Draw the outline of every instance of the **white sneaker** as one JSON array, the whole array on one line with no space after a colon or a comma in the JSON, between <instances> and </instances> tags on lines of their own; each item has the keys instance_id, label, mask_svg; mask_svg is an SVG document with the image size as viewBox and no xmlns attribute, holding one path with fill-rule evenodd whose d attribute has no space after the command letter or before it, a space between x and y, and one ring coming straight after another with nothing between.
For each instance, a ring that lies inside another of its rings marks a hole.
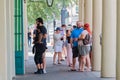
<instances>
[{"instance_id":1,"label":"white sneaker","mask_svg":"<svg viewBox=\"0 0 120 80\"><path fill-rule=\"evenodd\" d=\"M45 69L43 70L44 74L48 72L45 71L47 70Z\"/></svg>"}]
</instances>

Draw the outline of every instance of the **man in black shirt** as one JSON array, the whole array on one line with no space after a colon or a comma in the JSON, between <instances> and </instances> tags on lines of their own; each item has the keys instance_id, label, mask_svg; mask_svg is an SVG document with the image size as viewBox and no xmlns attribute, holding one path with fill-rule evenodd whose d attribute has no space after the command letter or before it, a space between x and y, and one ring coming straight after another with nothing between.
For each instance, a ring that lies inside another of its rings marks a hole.
<instances>
[{"instance_id":1,"label":"man in black shirt","mask_svg":"<svg viewBox=\"0 0 120 80\"><path fill-rule=\"evenodd\" d=\"M36 38L39 34L42 34L42 41L46 48L47 50L47 44L46 40L47 36L47 30L43 24L43 19L41 18L37 18L36 21L36 25L37 23L36 31L35 29L33 34L34 34ZM46 73L46 62L45 57L45 53L44 51L43 58L43 65L44 73Z\"/></svg>"}]
</instances>

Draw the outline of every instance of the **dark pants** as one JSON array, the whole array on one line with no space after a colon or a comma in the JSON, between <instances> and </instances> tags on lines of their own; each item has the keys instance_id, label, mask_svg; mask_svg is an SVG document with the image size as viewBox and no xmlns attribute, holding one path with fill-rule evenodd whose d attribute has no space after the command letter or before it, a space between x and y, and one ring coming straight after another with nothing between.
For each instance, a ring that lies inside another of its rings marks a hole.
<instances>
[{"instance_id":1,"label":"dark pants","mask_svg":"<svg viewBox=\"0 0 120 80\"><path fill-rule=\"evenodd\" d=\"M78 48L78 46L74 47L72 49L73 54L73 58L74 58L78 57L79 53Z\"/></svg>"}]
</instances>

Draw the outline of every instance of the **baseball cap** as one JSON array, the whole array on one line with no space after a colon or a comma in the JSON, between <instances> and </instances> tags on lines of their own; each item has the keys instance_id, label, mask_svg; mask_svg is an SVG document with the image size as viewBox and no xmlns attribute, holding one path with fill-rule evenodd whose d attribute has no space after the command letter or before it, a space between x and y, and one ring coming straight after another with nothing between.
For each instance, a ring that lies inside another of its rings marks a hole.
<instances>
[{"instance_id":1,"label":"baseball cap","mask_svg":"<svg viewBox=\"0 0 120 80\"><path fill-rule=\"evenodd\" d=\"M57 30L61 30L60 27L57 27L56 30L57 32Z\"/></svg>"}]
</instances>

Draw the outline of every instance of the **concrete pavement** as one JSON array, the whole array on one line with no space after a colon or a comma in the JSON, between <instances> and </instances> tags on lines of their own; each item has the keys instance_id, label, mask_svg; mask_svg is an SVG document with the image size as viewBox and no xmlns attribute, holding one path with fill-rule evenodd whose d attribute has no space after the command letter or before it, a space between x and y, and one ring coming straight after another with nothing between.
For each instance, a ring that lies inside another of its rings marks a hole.
<instances>
[{"instance_id":1,"label":"concrete pavement","mask_svg":"<svg viewBox=\"0 0 120 80\"><path fill-rule=\"evenodd\" d=\"M47 73L45 74L34 74L34 71L36 71L36 68L34 62L33 55L30 51L29 54L29 58L26 62L25 60L25 70L26 74L24 75L17 75L15 79L16 80L115 80L115 78L100 78L100 72L77 72L79 71L74 72L68 71L71 69L66 65L66 61L63 61L62 64L53 65L52 62L53 51L52 47L49 47L49 49L46 54L47 58L46 60L47 62ZM76 68L78 69L77 65Z\"/></svg>"}]
</instances>

